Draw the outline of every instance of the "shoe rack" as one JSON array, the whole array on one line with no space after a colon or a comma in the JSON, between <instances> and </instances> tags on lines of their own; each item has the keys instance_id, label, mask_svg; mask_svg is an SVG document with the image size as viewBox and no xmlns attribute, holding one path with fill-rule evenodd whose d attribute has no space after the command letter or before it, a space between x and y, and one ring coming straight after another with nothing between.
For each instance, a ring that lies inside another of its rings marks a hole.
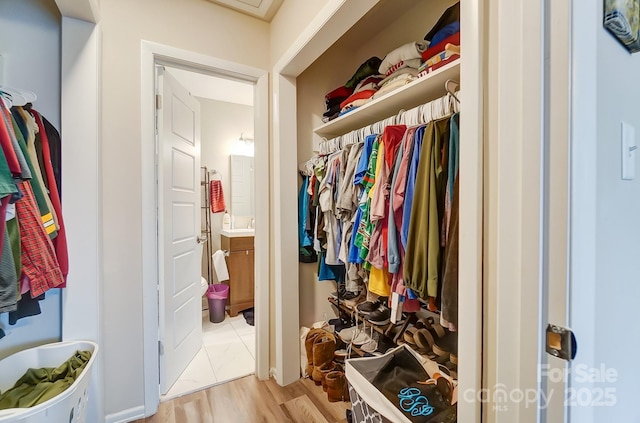
<instances>
[{"instance_id":1,"label":"shoe rack","mask_svg":"<svg viewBox=\"0 0 640 423\"><path fill-rule=\"evenodd\" d=\"M356 319L358 324L366 323L372 327L374 331L392 341L393 345L400 345L404 343L403 334L407 329L418 322L418 316L414 313L407 313L405 319L396 324L392 323L383 326L373 325L361 315L357 314L353 314L353 309L343 302L332 297L328 297L329 302L343 313ZM436 354L433 351L425 352L416 351L420 354L431 360L443 365L451 371L451 376L455 376L457 380L457 354L455 362L446 359ZM351 344L351 350L358 355L364 357L367 353L355 345ZM415 351L416 346L412 346Z\"/></svg>"}]
</instances>

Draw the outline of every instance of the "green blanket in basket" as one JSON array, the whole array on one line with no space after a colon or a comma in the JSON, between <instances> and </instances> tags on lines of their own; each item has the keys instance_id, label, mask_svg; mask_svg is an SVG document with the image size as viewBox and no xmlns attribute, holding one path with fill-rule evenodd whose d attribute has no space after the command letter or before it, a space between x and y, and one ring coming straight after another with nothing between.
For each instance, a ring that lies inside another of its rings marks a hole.
<instances>
[{"instance_id":1,"label":"green blanket in basket","mask_svg":"<svg viewBox=\"0 0 640 423\"><path fill-rule=\"evenodd\" d=\"M58 395L70 387L79 376L89 360L91 356L91 351L77 351L72 357L56 368L42 368L36 369L30 368L26 372L15 384L12 388L0 394L0 410L11 408L26 408L35 406L48 400Z\"/></svg>"}]
</instances>

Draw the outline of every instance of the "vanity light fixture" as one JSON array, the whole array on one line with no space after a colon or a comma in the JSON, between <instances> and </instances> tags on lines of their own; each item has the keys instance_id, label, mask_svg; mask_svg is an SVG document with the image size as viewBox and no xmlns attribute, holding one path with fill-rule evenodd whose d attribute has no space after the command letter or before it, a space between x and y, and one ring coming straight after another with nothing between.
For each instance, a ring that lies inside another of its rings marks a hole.
<instances>
[{"instance_id":1,"label":"vanity light fixture","mask_svg":"<svg viewBox=\"0 0 640 423\"><path fill-rule=\"evenodd\" d=\"M253 157L254 155L254 140L251 138L245 138L242 132L240 138L234 143L233 152L234 155L239 155Z\"/></svg>"}]
</instances>

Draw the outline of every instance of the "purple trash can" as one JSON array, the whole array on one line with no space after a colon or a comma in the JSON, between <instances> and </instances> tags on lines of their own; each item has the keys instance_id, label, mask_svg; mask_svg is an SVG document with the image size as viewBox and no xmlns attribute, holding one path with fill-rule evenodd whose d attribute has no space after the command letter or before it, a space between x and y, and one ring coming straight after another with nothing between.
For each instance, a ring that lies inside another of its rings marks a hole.
<instances>
[{"instance_id":1,"label":"purple trash can","mask_svg":"<svg viewBox=\"0 0 640 423\"><path fill-rule=\"evenodd\" d=\"M225 313L226 303L229 292L229 285L225 284L211 284L208 288L206 294L208 300L209 314L209 320L213 323L219 323L225 321Z\"/></svg>"}]
</instances>

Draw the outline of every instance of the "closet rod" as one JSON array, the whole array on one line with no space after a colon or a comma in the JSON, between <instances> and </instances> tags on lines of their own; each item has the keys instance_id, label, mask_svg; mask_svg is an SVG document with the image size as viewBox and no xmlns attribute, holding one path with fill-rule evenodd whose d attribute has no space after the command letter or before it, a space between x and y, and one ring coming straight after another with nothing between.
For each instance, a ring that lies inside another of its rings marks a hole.
<instances>
[{"instance_id":1,"label":"closet rod","mask_svg":"<svg viewBox=\"0 0 640 423\"><path fill-rule=\"evenodd\" d=\"M322 141L319 145L319 155L326 155L331 154L342 149L347 145L363 142L366 136L377 133L381 133L386 126L399 124L414 125L424 124L437 119L443 118L459 111L459 102L458 97L449 90L449 83L457 81L449 80L444 84L447 94L444 96L408 110L401 110L398 114L331 139Z\"/></svg>"}]
</instances>

